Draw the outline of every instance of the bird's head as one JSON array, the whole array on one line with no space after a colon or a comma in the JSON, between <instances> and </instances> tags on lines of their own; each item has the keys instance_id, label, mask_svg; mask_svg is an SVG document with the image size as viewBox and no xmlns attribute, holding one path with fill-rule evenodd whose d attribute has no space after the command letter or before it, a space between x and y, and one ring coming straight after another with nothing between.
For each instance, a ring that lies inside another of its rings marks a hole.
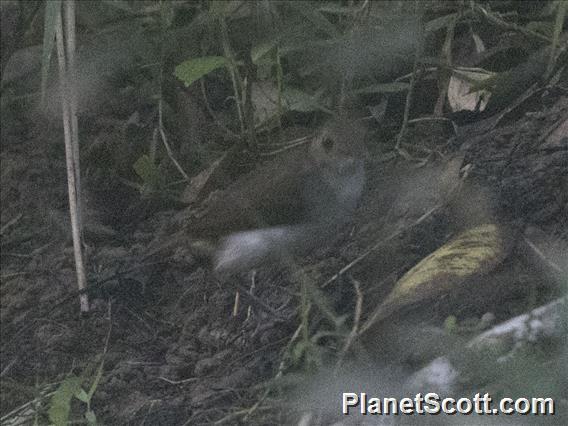
<instances>
[{"instance_id":1,"label":"bird's head","mask_svg":"<svg viewBox=\"0 0 568 426\"><path fill-rule=\"evenodd\" d=\"M349 121L346 119L336 119L327 123L318 133L314 138L310 146L310 155L315 165L320 171L329 184L334 185L338 181L360 173L363 167L363 162L366 152L364 144L365 132L365 128L354 121Z\"/></svg>"}]
</instances>

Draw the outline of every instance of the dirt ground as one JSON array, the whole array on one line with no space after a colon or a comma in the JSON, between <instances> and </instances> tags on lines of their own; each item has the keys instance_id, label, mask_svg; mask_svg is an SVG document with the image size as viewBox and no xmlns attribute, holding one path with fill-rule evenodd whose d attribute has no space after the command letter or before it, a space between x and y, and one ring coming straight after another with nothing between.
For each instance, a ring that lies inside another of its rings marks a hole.
<instances>
[{"instance_id":1,"label":"dirt ground","mask_svg":"<svg viewBox=\"0 0 568 426\"><path fill-rule=\"evenodd\" d=\"M87 202L86 257L92 310L87 316L80 316L69 227L63 146L59 124L25 115L26 105L2 121L2 208L1 363L3 424L28 424L38 414L38 424L46 424L51 395L62 379L72 374L91 378L103 359L102 374L90 406L102 424L192 425L207 424L296 424L303 412L309 410L314 392L306 387L306 372L291 360L291 344L301 319L299 270L319 286L394 230L413 224L431 205L418 194L435 198L431 188L416 192L416 186L427 182L429 167L411 168L405 161L387 156L392 149L374 143L370 135L366 190L356 217L336 239L290 267L269 266L229 280L219 280L199 261L181 247L159 259L143 257L156 232L177 214L169 209L159 211L131 188L117 185L88 193L94 199ZM536 226L552 238L567 241L568 233L566 139L553 146L546 146L547 129L568 117L567 95L555 91L542 96L527 114L506 116L493 130L465 131L446 152L463 152L465 164L474 164L470 179L489 189L500 218L525 226ZM365 293L364 312L367 316L374 302L388 294L393 281L463 226L452 222L451 214L446 210L371 254L321 291L336 313L351 320L356 304L355 280ZM563 291L514 257L502 266L517 285L512 287L489 285L488 293L444 304L437 314L428 313L427 320L439 326L450 313L457 316L459 321L492 312L499 322L558 297ZM399 362L375 359L376 373L399 380L396 371L414 369L428 359L410 361L399 352ZM333 364L340 349L333 338L323 338L317 343L322 350L320 371ZM110 131L97 116L83 135L87 144L105 137ZM310 331L325 330L323 315L313 314ZM76 399L72 405L74 415L80 417L86 408ZM273 380L279 375L289 380L274 387ZM321 424L327 424L326 415L319 413ZM245 294L254 290L254 300Z\"/></svg>"}]
</instances>

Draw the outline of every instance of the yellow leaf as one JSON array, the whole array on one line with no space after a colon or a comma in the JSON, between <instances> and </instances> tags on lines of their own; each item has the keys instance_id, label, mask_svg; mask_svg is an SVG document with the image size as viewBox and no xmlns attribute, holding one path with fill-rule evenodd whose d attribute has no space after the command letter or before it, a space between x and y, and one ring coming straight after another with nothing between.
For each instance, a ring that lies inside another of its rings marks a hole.
<instances>
[{"instance_id":1,"label":"yellow leaf","mask_svg":"<svg viewBox=\"0 0 568 426\"><path fill-rule=\"evenodd\" d=\"M405 274L395 285L391 292L362 328L361 333L367 330L375 324L411 305L416 305L449 294L458 286L466 282L471 278L485 274L492 270L502 262L507 254L507 247L504 230L495 224L484 224L464 232L422 260Z\"/></svg>"}]
</instances>

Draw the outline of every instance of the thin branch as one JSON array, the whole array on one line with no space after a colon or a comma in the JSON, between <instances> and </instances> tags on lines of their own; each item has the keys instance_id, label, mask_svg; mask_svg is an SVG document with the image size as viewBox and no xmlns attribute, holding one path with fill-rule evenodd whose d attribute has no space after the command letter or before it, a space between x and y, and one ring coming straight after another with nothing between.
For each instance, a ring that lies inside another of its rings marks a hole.
<instances>
[{"instance_id":1,"label":"thin branch","mask_svg":"<svg viewBox=\"0 0 568 426\"><path fill-rule=\"evenodd\" d=\"M439 204L429 210L418 219L414 223L407 227L394 232L386 238L379 241L369 248L361 255L345 266L338 272L324 283L321 288L324 288L336 280L367 257L370 254L390 241L396 238L411 229L422 223L445 205L445 203Z\"/></svg>"},{"instance_id":2,"label":"thin branch","mask_svg":"<svg viewBox=\"0 0 568 426\"><path fill-rule=\"evenodd\" d=\"M79 297L80 301L80 308L81 312L85 313L89 311L89 306L88 297L86 293L87 283L82 251L81 236L79 225L80 221L77 203L77 190L76 175L72 142L71 107L69 100L67 71L66 64L61 11L59 10L56 28L56 42L60 79L62 90L62 94L61 98L66 160L69 204L72 232L73 248L78 286L80 293Z\"/></svg>"},{"instance_id":3,"label":"thin branch","mask_svg":"<svg viewBox=\"0 0 568 426\"><path fill-rule=\"evenodd\" d=\"M238 72L237 65L230 45L227 25L223 17L219 19L219 23L221 35L221 42L223 47L224 55L227 59L229 64L229 72L232 82L239 121L240 123L241 135L244 135L245 131L245 124L243 112L242 98L243 94L242 85L242 81Z\"/></svg>"},{"instance_id":4,"label":"thin branch","mask_svg":"<svg viewBox=\"0 0 568 426\"><path fill-rule=\"evenodd\" d=\"M499 17L494 13L490 12L479 4L475 4L475 10L479 12L483 16L491 23L497 26L506 30L511 30L515 31L539 41L544 42L548 44L552 41L550 38L536 32L527 29L518 25L509 23L505 21Z\"/></svg>"},{"instance_id":5,"label":"thin branch","mask_svg":"<svg viewBox=\"0 0 568 426\"><path fill-rule=\"evenodd\" d=\"M0 228L0 235L4 234L6 230L17 223L23 216L22 212L21 214L20 212L16 217L10 220L4 225Z\"/></svg>"},{"instance_id":6,"label":"thin branch","mask_svg":"<svg viewBox=\"0 0 568 426\"><path fill-rule=\"evenodd\" d=\"M77 206L79 226L79 230L82 235L83 223L83 218L80 164L79 141L77 111L78 107L77 96L77 76L75 55L76 47L76 35L75 18L76 14L75 7L75 0L68 0L64 2L65 12L65 49L67 69L67 73L66 77L68 89L66 94L69 98L71 126L71 140L73 151L73 159L75 174L75 180L77 199Z\"/></svg>"},{"instance_id":7,"label":"thin branch","mask_svg":"<svg viewBox=\"0 0 568 426\"><path fill-rule=\"evenodd\" d=\"M356 294L356 304L354 314L353 325L350 333L347 338L338 358L335 369L335 373L337 374L342 365L346 355L353 344L358 335L360 320L362 314L363 296L361 289L360 283L355 279L351 278L352 283Z\"/></svg>"},{"instance_id":8,"label":"thin branch","mask_svg":"<svg viewBox=\"0 0 568 426\"><path fill-rule=\"evenodd\" d=\"M409 156L401 147L402 142L406 134L409 119L410 109L413 99L414 91L417 78L418 69L422 54L424 34L423 21L420 11L419 13L420 6L418 2L415 2L416 14L420 13L419 20L420 18L420 34L419 34L415 50L415 53L412 76L411 74L410 86L408 90L405 105L402 125L396 141L395 147L396 151L408 160Z\"/></svg>"},{"instance_id":9,"label":"thin branch","mask_svg":"<svg viewBox=\"0 0 568 426\"><path fill-rule=\"evenodd\" d=\"M548 79L552 73L556 60L557 60L556 51L558 47L560 39L560 35L563 29L566 12L568 8L568 5L566 1L558 2L556 17L552 42L550 49L550 54L545 75L545 79Z\"/></svg>"},{"instance_id":10,"label":"thin branch","mask_svg":"<svg viewBox=\"0 0 568 426\"><path fill-rule=\"evenodd\" d=\"M283 147L266 153L261 153L260 156L263 157L268 157L276 155L294 148L305 144L309 142L310 142L311 138L309 136L305 136L307 137L300 138L296 140L289 143Z\"/></svg>"},{"instance_id":11,"label":"thin branch","mask_svg":"<svg viewBox=\"0 0 568 426\"><path fill-rule=\"evenodd\" d=\"M158 111L159 109L159 119L158 128L162 141L167 152L168 156L183 177L187 182L190 178L175 158L168 142L166 134L164 130L163 123L163 106L162 108L163 103L160 97Z\"/></svg>"},{"instance_id":12,"label":"thin branch","mask_svg":"<svg viewBox=\"0 0 568 426\"><path fill-rule=\"evenodd\" d=\"M446 37L442 51L442 65L438 69L439 94L435 106L433 115L440 118L443 114L444 108L446 102L448 91L451 76L452 64L452 45L454 38L455 28L461 16L461 8L459 13L456 13L455 17L450 24L446 32Z\"/></svg>"}]
</instances>

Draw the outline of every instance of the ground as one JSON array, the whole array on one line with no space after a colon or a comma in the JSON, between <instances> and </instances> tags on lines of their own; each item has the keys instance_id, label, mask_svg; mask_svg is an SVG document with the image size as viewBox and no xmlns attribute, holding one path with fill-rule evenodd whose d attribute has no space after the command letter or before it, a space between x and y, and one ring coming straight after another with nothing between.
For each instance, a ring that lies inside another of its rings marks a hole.
<instances>
[{"instance_id":1,"label":"ground","mask_svg":"<svg viewBox=\"0 0 568 426\"><path fill-rule=\"evenodd\" d=\"M144 206L135 190L99 190L89 212L85 249L92 310L86 315L80 315L69 229L64 159L61 130L55 121L32 120L24 114L24 119L9 118L9 126L2 126L2 338L2 415L7 424L39 410L39 424L44 424L52 393L64 377L86 375L86 390L102 362L102 374L90 406L103 424L210 424L216 421L228 424L282 424L298 419L298 400L282 390L288 386L271 387L271 380L282 373L289 373L293 395L302 395L302 387L294 387L294 372L302 371L291 360L290 350L300 319L300 280L293 270L302 269L310 280L320 285L397 228L407 229L432 205L420 195L438 200L433 187L427 188L428 166L414 170L405 161L384 155L393 148L371 146L367 167L367 187L357 215L336 239L291 267L270 267L229 280L219 280L199 261L180 247L166 259L144 259L144 252L156 231L173 218L176 212L140 212ZM546 131L568 112L568 100L554 92L530 115L515 116L476 137L454 140L453 152L463 152L465 163L474 164L472 175L495 195L498 209L509 221L537 226L553 238L566 238L566 141L546 147ZM346 274L321 290L335 311L351 320L356 304L354 281L360 283L366 295L365 310L386 295L397 277L438 246L462 225L446 226L451 219L435 217L367 256ZM513 259L508 264L517 283L532 283L535 287L519 287L481 305L461 302L453 311L439 313L438 326L450 312L464 319L492 312L501 321L556 297L562 292L545 280L534 282L535 271ZM324 365L340 351L332 338L320 340ZM101 138L101 128L93 124L83 137L88 140ZM74 417L86 412L83 404L73 400ZM323 319L315 313L310 331L315 333ZM254 300L245 297L254 282ZM402 212L392 208L403 197ZM407 189L420 184L427 185L418 192Z\"/></svg>"}]
</instances>

